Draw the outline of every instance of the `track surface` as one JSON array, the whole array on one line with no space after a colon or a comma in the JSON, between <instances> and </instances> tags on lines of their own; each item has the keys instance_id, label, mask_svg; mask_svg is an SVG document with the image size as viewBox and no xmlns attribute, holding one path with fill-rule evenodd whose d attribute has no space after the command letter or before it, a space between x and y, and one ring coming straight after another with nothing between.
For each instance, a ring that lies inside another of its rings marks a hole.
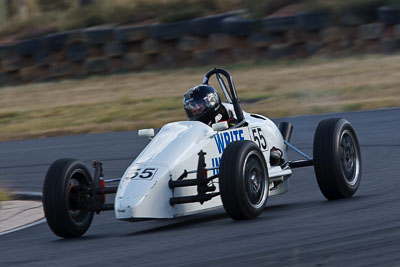
<instances>
[{"instance_id":1,"label":"track surface","mask_svg":"<svg viewBox=\"0 0 400 267\"><path fill-rule=\"evenodd\" d=\"M312 167L295 170L291 182L291 189L284 195L269 198L266 210L258 219L236 223L226 216L223 209L175 220L128 223L115 220L111 211L96 216L90 229L84 237L72 240L62 240L53 235L47 225L43 224L0 237L0 266L20 265L39 266L81 266L93 265L144 266L229 265L250 264L260 265L333 266L400 266L400 179L400 108L386 110L307 116L284 119L295 125L292 143L312 155L312 143L314 131L319 121L329 117L344 117L353 124L362 146L363 164L363 176L359 190L352 199L329 202L324 199L317 186ZM61 157L74 157L82 159L89 165L92 159L104 160L106 176L120 177L131 161L147 143L147 139L138 139L135 132L124 132L0 143L0 182L21 190L40 191L47 168L52 161ZM292 159L297 158L295 154L290 154Z\"/></svg>"}]
</instances>

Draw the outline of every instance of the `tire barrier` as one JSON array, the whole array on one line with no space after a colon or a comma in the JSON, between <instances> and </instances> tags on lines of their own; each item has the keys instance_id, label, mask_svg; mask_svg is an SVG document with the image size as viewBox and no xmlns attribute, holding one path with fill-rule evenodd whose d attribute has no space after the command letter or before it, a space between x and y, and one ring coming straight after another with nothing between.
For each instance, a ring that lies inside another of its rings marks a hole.
<instances>
[{"instance_id":1,"label":"tire barrier","mask_svg":"<svg viewBox=\"0 0 400 267\"><path fill-rule=\"evenodd\" d=\"M132 42L141 41L148 38L149 36L149 30L150 26L122 26L124 27L119 27L114 29L114 35L115 41L122 42Z\"/></svg>"},{"instance_id":2,"label":"tire barrier","mask_svg":"<svg viewBox=\"0 0 400 267\"><path fill-rule=\"evenodd\" d=\"M67 51L67 60L72 62L83 61L88 55L88 49L86 44L82 42L75 42L68 46Z\"/></svg>"},{"instance_id":3,"label":"tire barrier","mask_svg":"<svg viewBox=\"0 0 400 267\"><path fill-rule=\"evenodd\" d=\"M34 39L30 39L21 41L16 44L16 49L17 53L21 56L30 56L36 54L40 48L43 43L44 40L40 38L36 38Z\"/></svg>"},{"instance_id":4,"label":"tire barrier","mask_svg":"<svg viewBox=\"0 0 400 267\"><path fill-rule=\"evenodd\" d=\"M232 34L230 35L239 36L247 36L251 35L255 28L258 23L258 20L244 18L236 16L235 16L224 19L222 22L221 28L223 33Z\"/></svg>"},{"instance_id":5,"label":"tire barrier","mask_svg":"<svg viewBox=\"0 0 400 267\"><path fill-rule=\"evenodd\" d=\"M96 28L94 29L86 29L82 30L82 34L84 39L86 43L90 45L94 45L103 44L111 41L114 39L113 34L113 28Z\"/></svg>"},{"instance_id":6,"label":"tire barrier","mask_svg":"<svg viewBox=\"0 0 400 267\"><path fill-rule=\"evenodd\" d=\"M324 28L328 26L329 16L329 14L325 13L324 13L301 12L296 17L296 25L299 29L311 31L319 30Z\"/></svg>"},{"instance_id":7,"label":"tire barrier","mask_svg":"<svg viewBox=\"0 0 400 267\"><path fill-rule=\"evenodd\" d=\"M296 27L296 19L295 15L290 17L282 17L263 19L261 22L262 27L262 31L267 32L284 32L292 29Z\"/></svg>"},{"instance_id":8,"label":"tire barrier","mask_svg":"<svg viewBox=\"0 0 400 267\"><path fill-rule=\"evenodd\" d=\"M378 19L372 22L356 14L343 14L339 19L340 23L333 25L328 13L301 12L295 16L271 17L255 20L242 16L243 10L197 18L192 20L164 24L132 25L116 27L103 26L48 34L44 36L19 41L13 44L0 45L0 86L30 82L46 81L56 79L80 77L91 75L120 73L155 68L183 67L195 65L215 65L255 59L273 60L283 58L290 59L307 57L317 54L330 54L356 51L361 53L368 52L394 53L400 51L400 9L381 7L375 12Z\"/></svg>"},{"instance_id":9,"label":"tire barrier","mask_svg":"<svg viewBox=\"0 0 400 267\"><path fill-rule=\"evenodd\" d=\"M224 20L233 16L237 16L238 12L233 12L229 13L217 15L213 15L194 19L193 20L189 22L189 34L191 35L203 37L216 33L221 33L222 31L222 23Z\"/></svg>"},{"instance_id":10,"label":"tire barrier","mask_svg":"<svg viewBox=\"0 0 400 267\"><path fill-rule=\"evenodd\" d=\"M379 21L380 21L385 24L392 25L399 24L400 22L400 9L398 8L397 8L382 7L378 9L378 13Z\"/></svg>"},{"instance_id":11,"label":"tire barrier","mask_svg":"<svg viewBox=\"0 0 400 267\"><path fill-rule=\"evenodd\" d=\"M110 57L116 57L121 56L126 53L126 46L122 43L114 41L112 42L106 43L104 46L104 52L105 56Z\"/></svg>"},{"instance_id":12,"label":"tire barrier","mask_svg":"<svg viewBox=\"0 0 400 267\"><path fill-rule=\"evenodd\" d=\"M177 39L183 36L188 32L188 28L191 22L183 21L182 22L178 22L161 24L156 24L152 26L150 30L151 34L152 37L157 40L163 41L167 41Z\"/></svg>"},{"instance_id":13,"label":"tire barrier","mask_svg":"<svg viewBox=\"0 0 400 267\"><path fill-rule=\"evenodd\" d=\"M63 49L66 45L70 35L71 35L72 32L59 32L61 33L50 34L44 37L44 43L45 43L48 50L52 52L57 52Z\"/></svg>"}]
</instances>

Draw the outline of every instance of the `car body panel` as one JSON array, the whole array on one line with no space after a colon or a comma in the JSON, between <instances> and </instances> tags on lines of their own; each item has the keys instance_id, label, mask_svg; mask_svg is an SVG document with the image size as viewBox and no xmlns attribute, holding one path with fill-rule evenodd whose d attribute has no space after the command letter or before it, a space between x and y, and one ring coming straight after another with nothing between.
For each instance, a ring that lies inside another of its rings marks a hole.
<instances>
[{"instance_id":1,"label":"car body panel","mask_svg":"<svg viewBox=\"0 0 400 267\"><path fill-rule=\"evenodd\" d=\"M276 125L266 117L255 114L243 113L248 126L233 128L217 132L204 123L196 121L184 121L169 123L165 125L127 169L120 182L115 199L115 215L117 219L131 220L152 218L156 219L177 217L221 207L222 203L219 196L203 203L189 203L170 206L169 201L171 197L197 195L197 187L193 186L170 189L168 185L169 180L176 180L185 171L197 170L198 160L198 154L201 150L206 153L205 158L206 168L215 168L207 171L208 176L217 174L222 154L229 143L241 140L250 140L255 142L263 152L268 167L274 180L280 180L284 182L280 185L286 190L278 190L270 181L270 195L287 192L288 180L286 179L291 173L290 169L283 170L280 166L270 166L269 161L271 148L275 147L284 151L284 144L283 139ZM196 179L196 173L190 173L186 179ZM213 183L216 187L216 192L219 192L218 183L215 179ZM233 110L232 105L224 103L227 109ZM283 158L286 159L286 153L284 152Z\"/></svg>"}]
</instances>

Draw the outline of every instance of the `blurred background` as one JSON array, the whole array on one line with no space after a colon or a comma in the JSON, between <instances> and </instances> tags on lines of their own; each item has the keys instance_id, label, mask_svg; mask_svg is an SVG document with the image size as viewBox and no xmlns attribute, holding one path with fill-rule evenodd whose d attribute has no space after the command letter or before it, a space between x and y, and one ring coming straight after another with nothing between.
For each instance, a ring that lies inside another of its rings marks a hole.
<instances>
[{"instance_id":1,"label":"blurred background","mask_svg":"<svg viewBox=\"0 0 400 267\"><path fill-rule=\"evenodd\" d=\"M242 9L246 17L255 18L261 18L273 15L293 15L300 11L306 11L328 12L337 19L341 20L345 16L352 15L365 22L372 21L376 18L376 9L382 6L398 8L400 4L398 0L351 0L347 1L335 0L268 0L264 1L250 0L155 0L148 1L142 0L118 0L112 1L100 0L0 0L0 8L1 36L27 30L37 30L41 28L52 28L56 31L106 24L118 25L139 22L171 22L190 19L207 15ZM283 12L275 14L279 9Z\"/></svg>"},{"instance_id":2,"label":"blurred background","mask_svg":"<svg viewBox=\"0 0 400 267\"><path fill-rule=\"evenodd\" d=\"M0 0L0 7L1 37L17 33L30 35L26 31L59 31L105 24L121 25L139 22L172 22L236 10L241 10L245 12L245 16L251 18L262 18L272 16L294 15L301 11L329 12L338 21L347 19L345 17L354 16L353 20L359 20L363 22L373 21L377 16L376 9L382 6L398 8L400 4L398 0L351 0L347 1L335 0L268 0L264 1L250 0L155 0L148 1L142 0L118 0L112 1L100 0Z\"/></svg>"},{"instance_id":3,"label":"blurred background","mask_svg":"<svg viewBox=\"0 0 400 267\"><path fill-rule=\"evenodd\" d=\"M183 94L190 88L200 83L205 72L214 67L224 67L233 75L245 111L260 113L270 117L280 117L306 114L393 107L400 106L400 58L398 54L400 35L400 0L269 0L265 1L251 0L74 0L0 0L0 141L86 133L130 130L145 127L160 127L167 122L185 119L182 104Z\"/></svg>"}]
</instances>

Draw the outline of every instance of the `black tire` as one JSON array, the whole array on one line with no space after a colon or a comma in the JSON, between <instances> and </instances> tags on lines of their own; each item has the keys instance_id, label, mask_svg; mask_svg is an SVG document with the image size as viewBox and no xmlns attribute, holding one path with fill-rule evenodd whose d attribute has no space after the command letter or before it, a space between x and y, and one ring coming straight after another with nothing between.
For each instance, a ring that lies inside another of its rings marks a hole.
<instances>
[{"instance_id":1,"label":"black tire","mask_svg":"<svg viewBox=\"0 0 400 267\"><path fill-rule=\"evenodd\" d=\"M289 17L279 17L262 19L261 22L262 27L262 31L268 33L279 33L287 31L296 27L296 17L292 16L287 16Z\"/></svg>"},{"instance_id":2,"label":"black tire","mask_svg":"<svg viewBox=\"0 0 400 267\"><path fill-rule=\"evenodd\" d=\"M89 55L89 51L87 46L85 43L81 42L77 42L70 44L68 48L67 49L67 60L74 62L77 62L85 60L88 56Z\"/></svg>"},{"instance_id":3,"label":"black tire","mask_svg":"<svg viewBox=\"0 0 400 267\"><path fill-rule=\"evenodd\" d=\"M387 25L394 25L400 23L400 9L398 8L393 8L387 7L383 6L385 7L380 7L378 10L378 17L379 21L380 21Z\"/></svg>"},{"instance_id":4,"label":"black tire","mask_svg":"<svg viewBox=\"0 0 400 267\"><path fill-rule=\"evenodd\" d=\"M112 41L113 40L114 32L114 28L110 27L105 27L107 28L102 28L92 29L90 28L82 30L82 34L86 42L90 45L102 45Z\"/></svg>"},{"instance_id":5,"label":"black tire","mask_svg":"<svg viewBox=\"0 0 400 267\"><path fill-rule=\"evenodd\" d=\"M314 159L314 167L317 180L320 189L322 193L328 200L332 200L351 197L357 190L361 180L362 164L360 147L357 137L353 128L347 120L339 118L332 118L320 122L315 132L313 153Z\"/></svg>"},{"instance_id":6,"label":"black tire","mask_svg":"<svg viewBox=\"0 0 400 267\"><path fill-rule=\"evenodd\" d=\"M256 26L256 25L260 23L256 20L252 19L248 19L236 16L232 16L234 17L230 17L223 20L221 26L223 34L224 33L226 33L237 36L247 36L251 35Z\"/></svg>"},{"instance_id":7,"label":"black tire","mask_svg":"<svg viewBox=\"0 0 400 267\"><path fill-rule=\"evenodd\" d=\"M63 32L55 33L47 35L44 37L44 41L46 45L44 50L49 50L52 52L57 52L63 49L67 44L69 37L75 32L68 31L67 32Z\"/></svg>"},{"instance_id":8,"label":"black tire","mask_svg":"<svg viewBox=\"0 0 400 267\"><path fill-rule=\"evenodd\" d=\"M296 25L299 29L311 31L314 31L322 29L328 26L329 24L329 15L328 13L320 12L301 12L296 15Z\"/></svg>"},{"instance_id":9,"label":"black tire","mask_svg":"<svg viewBox=\"0 0 400 267\"><path fill-rule=\"evenodd\" d=\"M77 191L78 186L83 186L90 187L92 183L92 178L89 171L83 163L75 159L59 159L51 165L46 175L43 188L43 204L45 216L48 224L52 231L57 235L61 237L68 238L78 237L84 234L88 229L91 224L93 217L93 212L79 208L76 199L85 199L85 196L79 195L81 191Z\"/></svg>"},{"instance_id":10,"label":"black tire","mask_svg":"<svg viewBox=\"0 0 400 267\"><path fill-rule=\"evenodd\" d=\"M17 51L20 56L25 56L34 55L40 48L43 42L43 40L39 38L33 38L35 39L30 39L21 41L17 43L16 48Z\"/></svg>"},{"instance_id":11,"label":"black tire","mask_svg":"<svg viewBox=\"0 0 400 267\"><path fill-rule=\"evenodd\" d=\"M189 29L189 34L195 35L196 36L205 37L214 33L218 33L222 32L222 21L227 18L234 16L237 16L238 12L232 11L234 12L225 13L217 15L213 15L202 17L196 18L190 21Z\"/></svg>"},{"instance_id":12,"label":"black tire","mask_svg":"<svg viewBox=\"0 0 400 267\"><path fill-rule=\"evenodd\" d=\"M237 220L242 220L256 218L264 209L268 196L268 172L265 159L260 149L253 141L239 141L230 143L225 149L221 159L221 163L219 169L219 184L222 202L225 210L232 219ZM254 183L250 184L251 180Z\"/></svg>"},{"instance_id":13,"label":"black tire","mask_svg":"<svg viewBox=\"0 0 400 267\"><path fill-rule=\"evenodd\" d=\"M153 38L157 40L164 41L175 40L180 38L184 36L188 31L188 27L190 22L186 21L178 21L180 22L166 23L162 24L158 24L150 28L151 36Z\"/></svg>"}]
</instances>

